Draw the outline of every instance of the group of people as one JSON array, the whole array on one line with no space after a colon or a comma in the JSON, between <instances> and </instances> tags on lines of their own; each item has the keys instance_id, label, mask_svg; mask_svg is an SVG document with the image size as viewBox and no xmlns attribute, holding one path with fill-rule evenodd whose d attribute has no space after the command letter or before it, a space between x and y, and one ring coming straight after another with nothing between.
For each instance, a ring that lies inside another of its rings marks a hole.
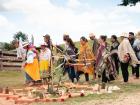
<instances>
[{"instance_id":1,"label":"group of people","mask_svg":"<svg viewBox=\"0 0 140 105\"><path fill-rule=\"evenodd\" d=\"M46 43L46 42L50 42L49 39L50 41L50 37L49 35L45 35L44 37L44 41L47 41L43 43L40 46L39 50L31 43L27 42L23 42L21 46L20 47L20 42L18 41L17 40L15 44L16 46L17 54L17 58L19 59L23 59L24 61L23 66L23 70L24 68L25 74L26 84L31 86L35 84L35 82L45 79L49 75L50 71L51 57L51 50L50 43Z\"/></svg>"},{"instance_id":2,"label":"group of people","mask_svg":"<svg viewBox=\"0 0 140 105\"><path fill-rule=\"evenodd\" d=\"M140 33L139 31L136 35L132 32L128 32L130 33L122 33L121 37L118 39L116 35L112 35L110 40L106 35L101 35L99 39L97 39L93 33L89 33L89 37L92 43L93 43L91 47L89 44L89 40L85 37L83 35L80 39L80 48L78 49L75 45L75 44L72 40L69 35L65 34L63 37L63 41L65 42L65 45L63 50L58 47L56 48L59 49L61 53L67 57L65 58L64 56L65 62L63 67L64 73L64 74L68 73L69 78L72 82L79 81L81 73L82 74L84 74L86 83L90 82L89 81L89 76L90 74L93 78L94 81L97 77L98 78L102 81L100 82L106 83L108 82L116 79L120 72L119 71L121 67L121 69L124 82L125 83L127 83L129 79L129 72L128 70L129 64L132 68L132 75L135 76L135 79L139 79L140 54ZM21 45L24 47L19 47L19 41L17 44L17 55L19 59L24 58L25 58L24 69L25 71L26 83L31 85L36 81L41 80L47 77L47 76L51 70L50 68L52 63L52 58L56 56L54 55L53 54L53 49L54 45L53 45L50 37L48 34L44 36L44 42L40 47L40 51L37 50L32 44L25 42Z\"/></svg>"}]
</instances>

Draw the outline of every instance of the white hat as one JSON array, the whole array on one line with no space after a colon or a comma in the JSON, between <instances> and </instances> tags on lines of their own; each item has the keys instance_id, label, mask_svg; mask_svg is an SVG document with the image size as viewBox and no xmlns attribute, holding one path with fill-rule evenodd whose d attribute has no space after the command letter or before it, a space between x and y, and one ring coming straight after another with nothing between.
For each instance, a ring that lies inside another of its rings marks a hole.
<instances>
[{"instance_id":1,"label":"white hat","mask_svg":"<svg viewBox=\"0 0 140 105\"><path fill-rule=\"evenodd\" d=\"M41 46L47 46L47 44L46 43L42 43Z\"/></svg>"},{"instance_id":2,"label":"white hat","mask_svg":"<svg viewBox=\"0 0 140 105\"><path fill-rule=\"evenodd\" d=\"M22 45L24 47L28 46L30 44L27 42L23 42Z\"/></svg>"},{"instance_id":3,"label":"white hat","mask_svg":"<svg viewBox=\"0 0 140 105\"><path fill-rule=\"evenodd\" d=\"M136 38L140 39L140 31L136 34Z\"/></svg>"},{"instance_id":4,"label":"white hat","mask_svg":"<svg viewBox=\"0 0 140 105\"><path fill-rule=\"evenodd\" d=\"M127 38L129 37L129 34L125 32L124 32L120 35Z\"/></svg>"},{"instance_id":5,"label":"white hat","mask_svg":"<svg viewBox=\"0 0 140 105\"><path fill-rule=\"evenodd\" d=\"M89 37L93 37L94 36L95 37L94 33L89 33Z\"/></svg>"},{"instance_id":6,"label":"white hat","mask_svg":"<svg viewBox=\"0 0 140 105\"><path fill-rule=\"evenodd\" d=\"M68 32L66 32L62 35L69 35Z\"/></svg>"}]
</instances>

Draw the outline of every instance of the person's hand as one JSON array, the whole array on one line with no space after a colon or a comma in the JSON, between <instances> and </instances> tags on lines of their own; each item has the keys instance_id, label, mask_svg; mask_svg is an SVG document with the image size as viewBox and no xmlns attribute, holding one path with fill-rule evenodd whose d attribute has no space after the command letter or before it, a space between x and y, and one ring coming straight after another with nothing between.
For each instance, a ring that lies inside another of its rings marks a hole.
<instances>
[{"instance_id":1,"label":"person's hand","mask_svg":"<svg viewBox=\"0 0 140 105\"><path fill-rule=\"evenodd\" d=\"M129 62L130 58L130 55L128 53L124 55L124 60L125 62Z\"/></svg>"},{"instance_id":2,"label":"person's hand","mask_svg":"<svg viewBox=\"0 0 140 105\"><path fill-rule=\"evenodd\" d=\"M24 69L27 64L28 63L26 63L25 62L22 66Z\"/></svg>"}]
</instances>

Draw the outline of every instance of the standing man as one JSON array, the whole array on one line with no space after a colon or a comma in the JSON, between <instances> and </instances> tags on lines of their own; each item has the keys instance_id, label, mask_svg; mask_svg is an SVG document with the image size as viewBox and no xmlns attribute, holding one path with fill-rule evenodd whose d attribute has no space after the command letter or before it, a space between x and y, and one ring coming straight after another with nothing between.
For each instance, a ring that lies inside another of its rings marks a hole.
<instances>
[{"instance_id":1,"label":"standing man","mask_svg":"<svg viewBox=\"0 0 140 105\"><path fill-rule=\"evenodd\" d=\"M139 61L140 59L140 32L138 32L136 36L136 40L134 41L133 48L138 59ZM139 68L140 64L137 64L135 68L136 75L135 79L139 79Z\"/></svg>"},{"instance_id":2,"label":"standing man","mask_svg":"<svg viewBox=\"0 0 140 105\"><path fill-rule=\"evenodd\" d=\"M93 53L95 56L96 58L97 51L99 47L99 45L98 41L93 33L91 33L90 32L89 37L93 42L92 49Z\"/></svg>"},{"instance_id":3,"label":"standing man","mask_svg":"<svg viewBox=\"0 0 140 105\"><path fill-rule=\"evenodd\" d=\"M51 35L47 34L46 35L42 37L44 37L44 41L47 45L47 49L48 47L51 51L52 49L52 42L50 38L50 36Z\"/></svg>"},{"instance_id":4,"label":"standing man","mask_svg":"<svg viewBox=\"0 0 140 105\"><path fill-rule=\"evenodd\" d=\"M127 83L129 78L129 74L128 69L129 64L133 66L137 65L135 64L140 64L140 60L139 62L134 51L130 43L128 38L129 38L128 34L126 33L124 33L120 36L122 36L122 40L118 48L118 55L120 62L122 71L122 75L124 80L124 83Z\"/></svg>"},{"instance_id":5,"label":"standing man","mask_svg":"<svg viewBox=\"0 0 140 105\"><path fill-rule=\"evenodd\" d=\"M135 42L135 37L133 32L129 32L129 37L128 38L130 43L133 49L134 40ZM135 76L135 72L136 74L135 69L132 65L132 75Z\"/></svg>"},{"instance_id":6,"label":"standing man","mask_svg":"<svg viewBox=\"0 0 140 105\"><path fill-rule=\"evenodd\" d=\"M114 50L118 51L119 42L116 35L112 35L111 38L111 43L112 41L111 48L111 52L116 51ZM118 75L119 73L119 60L118 55L119 54L116 53L112 54L112 59L114 60L117 73Z\"/></svg>"},{"instance_id":7,"label":"standing man","mask_svg":"<svg viewBox=\"0 0 140 105\"><path fill-rule=\"evenodd\" d=\"M99 43L94 34L92 32L91 34L90 32L89 37L93 42L92 49L93 54L94 54L96 60L96 58L97 52L99 47ZM96 72L94 72L94 73L93 76L94 74L94 79L96 79ZM96 62L95 64L94 62L94 68L95 66Z\"/></svg>"}]
</instances>

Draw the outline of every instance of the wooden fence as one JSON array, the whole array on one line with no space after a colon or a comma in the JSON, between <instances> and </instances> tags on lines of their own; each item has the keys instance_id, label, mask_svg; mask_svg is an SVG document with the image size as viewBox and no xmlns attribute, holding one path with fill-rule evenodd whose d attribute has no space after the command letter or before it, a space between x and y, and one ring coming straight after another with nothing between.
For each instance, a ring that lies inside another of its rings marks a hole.
<instances>
[{"instance_id":1,"label":"wooden fence","mask_svg":"<svg viewBox=\"0 0 140 105\"><path fill-rule=\"evenodd\" d=\"M0 51L0 70L19 70L17 71L21 70L22 62L24 62L20 59L17 59L16 54L16 52L12 51Z\"/></svg>"}]
</instances>

